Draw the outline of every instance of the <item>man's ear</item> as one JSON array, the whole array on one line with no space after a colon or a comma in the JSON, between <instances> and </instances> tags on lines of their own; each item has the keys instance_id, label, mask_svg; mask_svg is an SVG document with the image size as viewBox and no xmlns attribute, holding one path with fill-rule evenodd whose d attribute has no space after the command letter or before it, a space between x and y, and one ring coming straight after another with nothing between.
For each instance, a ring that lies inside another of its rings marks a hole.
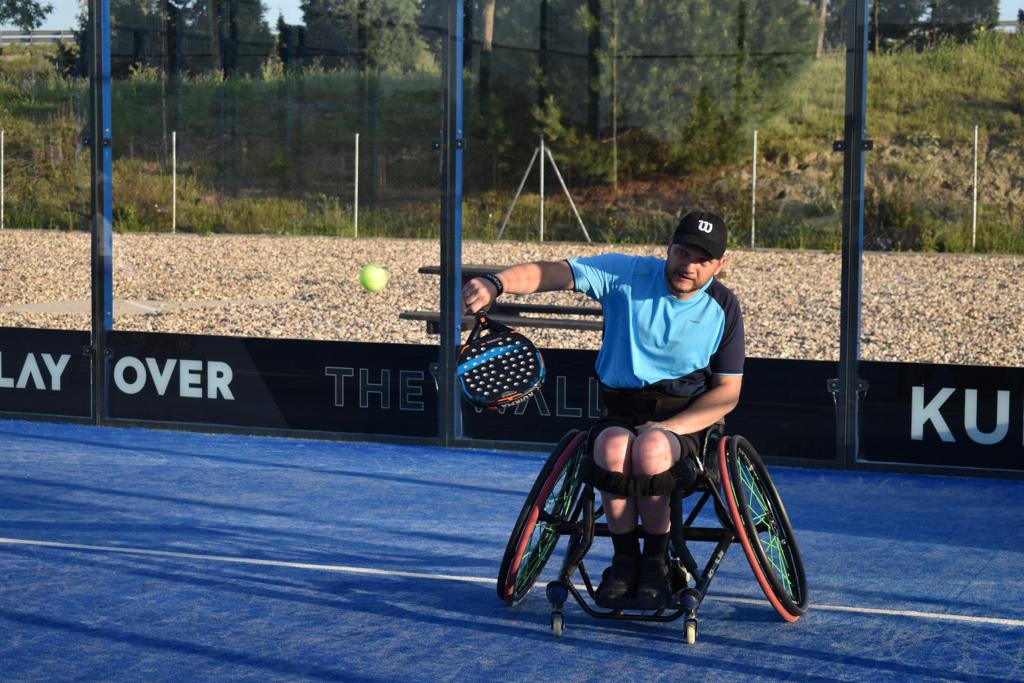
<instances>
[{"instance_id":1,"label":"man's ear","mask_svg":"<svg viewBox=\"0 0 1024 683\"><path fill-rule=\"evenodd\" d=\"M719 262L718 266L715 271L714 275L718 275L722 271L729 261L729 257L728 253L724 253Z\"/></svg>"}]
</instances>

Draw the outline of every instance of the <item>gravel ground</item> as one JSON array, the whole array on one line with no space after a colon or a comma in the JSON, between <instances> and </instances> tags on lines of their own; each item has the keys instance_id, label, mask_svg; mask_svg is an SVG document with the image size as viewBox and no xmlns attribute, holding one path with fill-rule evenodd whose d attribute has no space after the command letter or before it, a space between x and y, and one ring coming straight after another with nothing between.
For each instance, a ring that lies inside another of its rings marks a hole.
<instances>
[{"instance_id":1,"label":"gravel ground","mask_svg":"<svg viewBox=\"0 0 1024 683\"><path fill-rule=\"evenodd\" d=\"M423 240L152 234L127 234L114 237L115 329L267 337L418 343L436 343L419 322L399 320L402 310L438 310L438 277L418 274L418 267L439 263L439 243ZM1024 278L1024 257L871 253L864 258L862 359L1011 366L1024 364L1024 298L1016 287ZM747 348L749 356L833 360L838 358L840 280L839 254L766 250L735 250L721 280L738 294L746 316ZM8 230L0 232L0 326L88 330L90 239L87 233ZM465 242L463 250L464 263L505 264L613 251L661 255L664 247L591 245L571 243ZM531 329L527 332L543 347L598 348L599 333ZM358 269L370 262L382 264L392 276L388 287L378 295L363 291L358 282ZM583 296L569 292L528 296L530 301L569 304L585 303Z\"/></svg>"}]
</instances>

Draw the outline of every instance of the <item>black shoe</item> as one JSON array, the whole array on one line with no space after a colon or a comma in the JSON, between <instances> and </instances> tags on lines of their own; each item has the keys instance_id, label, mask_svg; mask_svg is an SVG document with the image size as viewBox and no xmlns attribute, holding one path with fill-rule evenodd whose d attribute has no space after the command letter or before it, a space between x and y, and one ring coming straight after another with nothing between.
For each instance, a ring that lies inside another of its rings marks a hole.
<instances>
[{"instance_id":1,"label":"black shoe","mask_svg":"<svg viewBox=\"0 0 1024 683\"><path fill-rule=\"evenodd\" d=\"M607 607L615 607L624 600L632 596L636 588L638 578L640 561L639 556L616 554L613 558L612 564L604 570L601 583L597 589L595 599L599 605Z\"/></svg>"},{"instance_id":2,"label":"black shoe","mask_svg":"<svg viewBox=\"0 0 1024 683\"><path fill-rule=\"evenodd\" d=\"M644 558L640 567L640 574L636 594L636 603L644 609L656 609L667 605L672 593L668 566L663 558Z\"/></svg>"}]
</instances>

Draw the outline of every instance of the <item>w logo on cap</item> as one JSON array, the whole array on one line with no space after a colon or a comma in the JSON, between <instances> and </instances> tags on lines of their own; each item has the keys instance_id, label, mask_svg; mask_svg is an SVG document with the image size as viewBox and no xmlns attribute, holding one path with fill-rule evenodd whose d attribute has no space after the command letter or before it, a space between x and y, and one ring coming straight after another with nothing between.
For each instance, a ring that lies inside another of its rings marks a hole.
<instances>
[{"instance_id":1,"label":"w logo on cap","mask_svg":"<svg viewBox=\"0 0 1024 683\"><path fill-rule=\"evenodd\" d=\"M672 236L672 243L695 246L705 250L710 254L712 258L719 259L724 255L727 239L727 226L724 220L719 216L710 212L700 211L690 211L681 220Z\"/></svg>"}]
</instances>

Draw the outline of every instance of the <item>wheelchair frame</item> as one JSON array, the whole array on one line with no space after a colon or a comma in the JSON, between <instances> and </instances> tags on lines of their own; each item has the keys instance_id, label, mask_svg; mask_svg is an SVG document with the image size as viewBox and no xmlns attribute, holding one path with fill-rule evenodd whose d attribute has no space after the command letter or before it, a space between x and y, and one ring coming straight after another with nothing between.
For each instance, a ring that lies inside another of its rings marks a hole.
<instances>
[{"instance_id":1,"label":"wheelchair frame","mask_svg":"<svg viewBox=\"0 0 1024 683\"><path fill-rule=\"evenodd\" d=\"M785 621L794 622L804 613L808 605L806 580L798 545L780 496L755 448L741 436L726 436L717 425L707 432L697 461L698 475L693 485L684 489L678 485L670 495L670 539L668 560L673 592L668 604L656 610L596 607L596 590L583 562L595 538L611 536L606 523L598 522L604 509L597 505L594 486L582 480L581 464L587 455L588 431L572 430L562 438L539 473L509 539L498 576L497 595L512 607L525 599L563 534L570 538L558 579L547 584L546 594L551 606L551 629L557 637L564 631L564 604L571 595L586 613L596 618L664 622L685 618L686 642L694 644L697 633L697 614L729 546L739 541L758 582L772 606ZM716 543L704 567L700 569L688 546L688 541ZM692 526L709 501L713 504L721 528ZM701 496L684 521L682 499L697 492ZM577 571L582 578L585 594L572 581Z\"/></svg>"}]
</instances>

